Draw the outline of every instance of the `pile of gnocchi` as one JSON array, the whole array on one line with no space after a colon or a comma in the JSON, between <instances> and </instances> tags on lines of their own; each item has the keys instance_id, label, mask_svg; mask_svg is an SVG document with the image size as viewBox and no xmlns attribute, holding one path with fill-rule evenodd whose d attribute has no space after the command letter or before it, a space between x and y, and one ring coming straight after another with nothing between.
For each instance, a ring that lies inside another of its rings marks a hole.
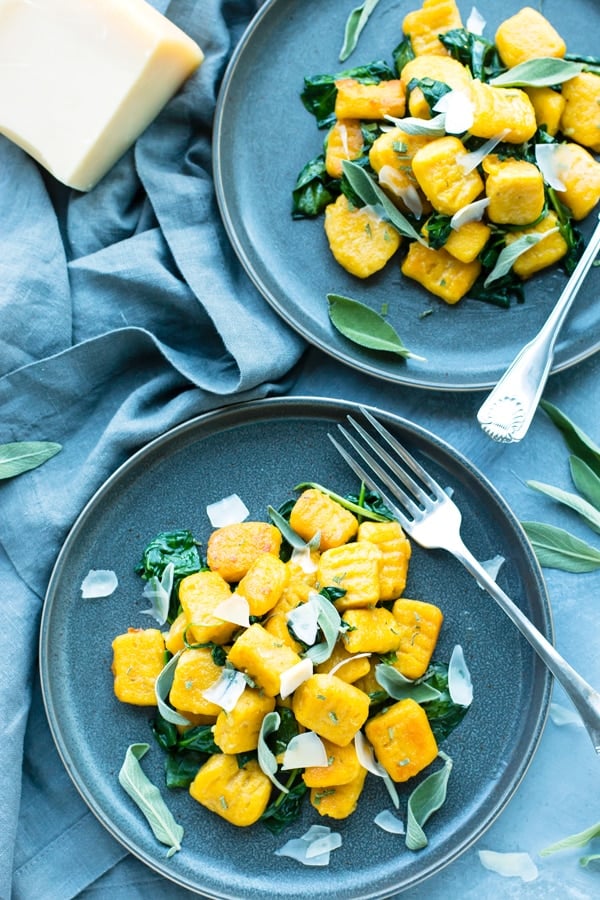
<instances>
[{"instance_id":1,"label":"pile of gnocchi","mask_svg":"<svg viewBox=\"0 0 600 900\"><path fill-rule=\"evenodd\" d=\"M443 622L443 612L432 603L403 596L412 548L399 523L369 509L349 508L320 486L307 486L294 501L285 519L270 507L271 522L245 521L224 524L212 530L197 571L187 574L176 585L176 612L168 628L131 628L113 640L114 693L120 702L143 707L162 706L182 737L201 730L213 745L190 775L188 792L195 801L236 826L250 826L264 817L274 797L283 803L293 781L295 796L306 794L320 816L343 820L355 811L368 771L375 771L393 784L409 781L438 757L438 743L424 705L410 695L410 689L427 674ZM272 753L269 744L283 718L289 726ZM162 703L156 693L167 666L172 671ZM404 685L406 696L397 700L389 683Z\"/></svg>"},{"instance_id":2,"label":"pile of gnocchi","mask_svg":"<svg viewBox=\"0 0 600 900\"><path fill-rule=\"evenodd\" d=\"M324 214L324 229L335 260L351 274L362 280L381 270L399 254L401 272L450 305L469 295L484 299L486 289L506 287L509 291L541 270L560 262L570 272L583 245L574 223L587 217L600 200L600 166L593 154L600 151L600 67L565 60L567 45L552 23L533 7L525 7L498 26L493 43L481 37L485 23L471 17L465 28L455 0L424 0L422 7L406 14L402 24L403 40L394 52L394 70L380 78L362 66L333 77L333 111L317 123L327 130L323 153L304 168L296 183L294 218ZM348 162L360 165L414 227L413 236L398 229L381 208L354 196L343 175ZM307 80L302 101L314 113L313 92L325 77ZM500 252L513 245L508 264L496 267Z\"/></svg>"}]
</instances>

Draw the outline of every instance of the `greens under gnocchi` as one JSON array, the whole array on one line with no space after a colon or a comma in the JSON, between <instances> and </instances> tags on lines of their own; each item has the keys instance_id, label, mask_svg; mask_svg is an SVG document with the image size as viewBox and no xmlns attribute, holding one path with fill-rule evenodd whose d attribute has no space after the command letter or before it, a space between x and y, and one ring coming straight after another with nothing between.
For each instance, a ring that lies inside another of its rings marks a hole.
<instances>
[{"instance_id":1,"label":"greens under gnocchi","mask_svg":"<svg viewBox=\"0 0 600 900\"><path fill-rule=\"evenodd\" d=\"M412 545L379 498L363 490L358 496L341 497L316 484L298 485L299 495L278 510L268 507L270 521L227 521L226 513L209 535L204 552L188 530L160 534L147 546L137 570L145 581L158 627L129 629L113 639L114 694L121 703L156 708L152 732L166 754L166 784L171 789L187 789L192 799L235 826L246 827L261 821L276 834L296 819L306 802L324 819L341 820L353 814L369 774L383 778L395 807L399 804L397 786L412 780L441 756L446 763L428 777L446 782L452 763L438 746L461 721L470 704L470 678L459 647L448 665L433 659L444 615L436 604L404 596ZM427 843L416 818L406 845L416 850Z\"/></svg>"}]
</instances>

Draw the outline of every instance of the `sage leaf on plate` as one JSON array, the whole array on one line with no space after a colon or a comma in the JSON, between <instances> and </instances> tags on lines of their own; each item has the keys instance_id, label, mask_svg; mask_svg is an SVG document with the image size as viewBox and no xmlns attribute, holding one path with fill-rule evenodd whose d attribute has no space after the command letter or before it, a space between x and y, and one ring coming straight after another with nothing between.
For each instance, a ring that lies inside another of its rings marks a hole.
<instances>
[{"instance_id":1,"label":"sage leaf on plate","mask_svg":"<svg viewBox=\"0 0 600 900\"><path fill-rule=\"evenodd\" d=\"M0 445L0 479L7 479L36 468L58 453L62 449L62 445L52 442L34 441L26 442L4 443Z\"/></svg>"},{"instance_id":2,"label":"sage leaf on plate","mask_svg":"<svg viewBox=\"0 0 600 900\"><path fill-rule=\"evenodd\" d=\"M564 530L555 526L537 522L521 522L523 527L530 541L541 566L547 568L553 568L574 573L584 573L594 571L600 568L600 551L587 543Z\"/></svg>"},{"instance_id":3,"label":"sage leaf on plate","mask_svg":"<svg viewBox=\"0 0 600 900\"><path fill-rule=\"evenodd\" d=\"M139 762L149 748L148 743L136 743L128 747L123 764L118 776L119 783L136 804L147 820L157 840L170 847L166 857L170 857L181 848L181 843L184 833L183 827L177 823L162 797L158 788L148 778L143 771Z\"/></svg>"},{"instance_id":4,"label":"sage leaf on plate","mask_svg":"<svg viewBox=\"0 0 600 900\"><path fill-rule=\"evenodd\" d=\"M375 665L375 679L391 698L398 700L412 698L417 704L433 700L439 700L442 696L440 691L427 683L417 682L404 677L399 671L389 664L382 663Z\"/></svg>"},{"instance_id":5,"label":"sage leaf on plate","mask_svg":"<svg viewBox=\"0 0 600 900\"><path fill-rule=\"evenodd\" d=\"M452 759L440 750L439 754L444 760L444 766L426 778L413 790L408 799L406 837L405 842L408 849L415 850L421 849L427 846L428 840L422 827L434 812L442 806L446 798L448 782L453 765Z\"/></svg>"},{"instance_id":6,"label":"sage leaf on plate","mask_svg":"<svg viewBox=\"0 0 600 900\"><path fill-rule=\"evenodd\" d=\"M413 240L417 240L426 246L426 242L406 218L390 200L385 193L368 173L359 165L345 159L342 164L344 175L351 188L364 204L372 208L385 219L401 234Z\"/></svg>"},{"instance_id":7,"label":"sage leaf on plate","mask_svg":"<svg viewBox=\"0 0 600 900\"><path fill-rule=\"evenodd\" d=\"M525 61L492 78L489 83L494 86L511 87L537 87L558 85L578 75L583 69L583 64L552 57L543 57Z\"/></svg>"},{"instance_id":8,"label":"sage leaf on plate","mask_svg":"<svg viewBox=\"0 0 600 900\"><path fill-rule=\"evenodd\" d=\"M541 482L532 480L525 483L533 489L548 496L562 504L572 509L582 516L594 531L600 533L600 510L596 509L591 503L575 494Z\"/></svg>"},{"instance_id":9,"label":"sage leaf on plate","mask_svg":"<svg viewBox=\"0 0 600 900\"><path fill-rule=\"evenodd\" d=\"M500 279L508 273L517 259L535 245L545 238L559 230L558 227L542 233L535 233L525 234L508 245L503 248L498 257L495 265L484 281L484 287L488 287L492 283Z\"/></svg>"},{"instance_id":10,"label":"sage leaf on plate","mask_svg":"<svg viewBox=\"0 0 600 900\"><path fill-rule=\"evenodd\" d=\"M540 856L548 856L556 852L567 849L578 848L582 848L595 838L600 837L600 822L598 822L581 832L576 833L550 845L540 851Z\"/></svg>"},{"instance_id":11,"label":"sage leaf on plate","mask_svg":"<svg viewBox=\"0 0 600 900\"><path fill-rule=\"evenodd\" d=\"M338 59L342 62L348 58L356 47L359 37L369 18L380 0L366 0L363 4L354 8L350 13L346 22L343 45Z\"/></svg>"},{"instance_id":12,"label":"sage leaf on plate","mask_svg":"<svg viewBox=\"0 0 600 900\"><path fill-rule=\"evenodd\" d=\"M591 469L600 477L600 447L582 430L554 405L547 401L541 400L540 405L550 418L553 423L562 433L567 446L575 455L588 464Z\"/></svg>"},{"instance_id":13,"label":"sage leaf on plate","mask_svg":"<svg viewBox=\"0 0 600 900\"><path fill-rule=\"evenodd\" d=\"M172 685L177 664L182 651L178 651L169 661L164 667L155 681L155 695L158 709L162 717L168 722L175 725L189 726L191 722L167 704L166 699L168 696Z\"/></svg>"},{"instance_id":14,"label":"sage leaf on plate","mask_svg":"<svg viewBox=\"0 0 600 900\"><path fill-rule=\"evenodd\" d=\"M328 294L329 316L336 329L347 338L357 344L368 349L391 353L407 358L422 360L424 358L414 354L404 345L396 331L380 314L358 301L336 294Z\"/></svg>"}]
</instances>

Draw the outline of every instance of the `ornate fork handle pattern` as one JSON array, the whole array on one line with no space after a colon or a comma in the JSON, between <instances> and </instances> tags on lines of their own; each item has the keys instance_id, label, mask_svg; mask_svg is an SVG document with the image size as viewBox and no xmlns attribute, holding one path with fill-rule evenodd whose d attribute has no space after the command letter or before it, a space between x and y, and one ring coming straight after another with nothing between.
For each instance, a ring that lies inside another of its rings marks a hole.
<instances>
[{"instance_id":1,"label":"ornate fork handle pattern","mask_svg":"<svg viewBox=\"0 0 600 900\"><path fill-rule=\"evenodd\" d=\"M599 221L587 247L548 318L538 333L517 355L479 410L477 418L484 432L495 441L506 443L517 442L524 437L532 420L549 374L554 354L554 345L568 311L600 247L600 225Z\"/></svg>"}]
</instances>

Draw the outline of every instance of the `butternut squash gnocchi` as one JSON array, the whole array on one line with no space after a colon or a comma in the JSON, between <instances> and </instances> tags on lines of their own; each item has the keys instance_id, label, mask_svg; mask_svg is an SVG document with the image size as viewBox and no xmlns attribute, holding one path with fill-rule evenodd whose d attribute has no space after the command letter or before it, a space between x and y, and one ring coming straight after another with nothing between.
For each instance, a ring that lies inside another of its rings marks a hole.
<instances>
[{"instance_id":1,"label":"butternut squash gnocchi","mask_svg":"<svg viewBox=\"0 0 600 900\"><path fill-rule=\"evenodd\" d=\"M583 239L575 224L590 214L600 199L600 164L593 154L600 153L600 60L571 54L558 30L541 12L528 6L501 22L494 35L485 36L485 23L464 22L456 0L425 0L400 20L392 65L380 62L358 65L339 74L306 77L301 99L325 132L324 151L302 169L303 177L310 166L313 179L299 178L294 191L294 218L324 216L326 241L336 262L356 278L365 279L394 264L403 275L451 306L466 296L503 306L524 298L524 282L543 269L558 264L570 275L583 250ZM364 172L371 184L365 189Z\"/></svg>"},{"instance_id":2,"label":"butternut squash gnocchi","mask_svg":"<svg viewBox=\"0 0 600 900\"><path fill-rule=\"evenodd\" d=\"M216 527L207 538L205 560L198 551L196 571L177 572L180 553L177 536L200 548L189 532L172 532L157 558L157 538L148 545L137 571L157 589L170 574L169 613L162 612L162 628L130 629L113 640L114 693L119 702L155 708L154 732L166 755L167 786L188 789L191 798L235 826L247 827L261 820L276 833L295 819L304 800L322 817L342 820L355 812L369 773L389 775L388 783L405 783L428 767L438 757L438 746L468 710L451 701L449 665L432 661L443 620L442 609L429 601L404 598L412 547L402 528L374 495L343 498L318 485L299 485L297 497L278 512L269 507L270 522L249 521Z\"/></svg>"}]
</instances>

